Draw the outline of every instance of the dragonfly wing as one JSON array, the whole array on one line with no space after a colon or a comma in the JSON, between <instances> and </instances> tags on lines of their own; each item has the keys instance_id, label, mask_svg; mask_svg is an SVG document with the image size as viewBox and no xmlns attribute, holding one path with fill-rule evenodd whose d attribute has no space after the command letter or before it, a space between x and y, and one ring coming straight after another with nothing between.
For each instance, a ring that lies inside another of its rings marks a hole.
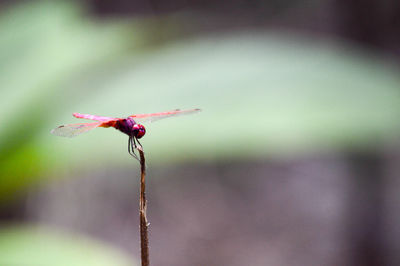
<instances>
[{"instance_id":1,"label":"dragonfly wing","mask_svg":"<svg viewBox=\"0 0 400 266\"><path fill-rule=\"evenodd\" d=\"M202 110L198 109L182 110L177 109L177 110L170 111L157 113L145 114L140 114L129 116L130 117L134 119L137 123L149 122L153 122L164 118L176 116L181 115L196 113Z\"/></svg>"},{"instance_id":2,"label":"dragonfly wing","mask_svg":"<svg viewBox=\"0 0 400 266\"><path fill-rule=\"evenodd\" d=\"M63 125L58 127L52 130L51 133L58 136L69 137L74 137L81 134L93 129L101 125L103 123L101 122L97 122L93 123L82 123Z\"/></svg>"},{"instance_id":3,"label":"dragonfly wing","mask_svg":"<svg viewBox=\"0 0 400 266\"><path fill-rule=\"evenodd\" d=\"M81 118L85 119L98 121L105 122L112 120L115 120L115 118L100 116L93 115L87 114L73 113L73 116L77 118Z\"/></svg>"}]
</instances>

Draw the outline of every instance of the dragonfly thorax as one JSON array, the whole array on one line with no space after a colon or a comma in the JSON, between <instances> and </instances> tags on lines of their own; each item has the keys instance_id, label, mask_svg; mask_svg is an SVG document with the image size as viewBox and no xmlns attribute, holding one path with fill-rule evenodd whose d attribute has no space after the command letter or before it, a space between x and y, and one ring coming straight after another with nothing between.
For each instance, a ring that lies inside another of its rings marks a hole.
<instances>
[{"instance_id":1,"label":"dragonfly thorax","mask_svg":"<svg viewBox=\"0 0 400 266\"><path fill-rule=\"evenodd\" d=\"M137 124L132 118L129 118L125 119L119 120L116 126L117 129L126 134L129 136L133 136L139 139L145 135L146 131L144 126L140 124Z\"/></svg>"}]
</instances>

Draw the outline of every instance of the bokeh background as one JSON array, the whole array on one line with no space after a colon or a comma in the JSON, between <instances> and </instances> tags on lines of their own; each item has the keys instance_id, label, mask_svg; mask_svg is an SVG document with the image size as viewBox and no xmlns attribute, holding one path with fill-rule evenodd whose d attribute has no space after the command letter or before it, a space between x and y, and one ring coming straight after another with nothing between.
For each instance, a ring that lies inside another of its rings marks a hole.
<instances>
[{"instance_id":1,"label":"bokeh background","mask_svg":"<svg viewBox=\"0 0 400 266\"><path fill-rule=\"evenodd\" d=\"M400 265L400 3L396 0L250 1L246 0L228 1L163 0L127 1L88 0L84 1L0 1L0 265L139 265L138 200L139 164L127 154L127 137L113 129L98 129L73 139L57 137L50 134L51 129L61 124L78 122L70 114L77 112L119 117L137 113L157 112L174 109L202 108L199 114L170 119L147 125L147 133L142 142L147 156L148 176L148 218L150 222L150 260L153 265L241 265L362 265Z\"/></svg>"}]
</instances>

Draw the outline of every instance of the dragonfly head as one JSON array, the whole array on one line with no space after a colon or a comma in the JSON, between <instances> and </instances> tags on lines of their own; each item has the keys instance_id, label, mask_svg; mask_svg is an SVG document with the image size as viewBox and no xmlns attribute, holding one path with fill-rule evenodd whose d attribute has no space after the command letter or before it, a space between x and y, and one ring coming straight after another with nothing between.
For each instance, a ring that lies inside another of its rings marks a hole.
<instances>
[{"instance_id":1,"label":"dragonfly head","mask_svg":"<svg viewBox=\"0 0 400 266\"><path fill-rule=\"evenodd\" d=\"M146 132L145 127L143 125L139 124L134 124L132 128L134 133L135 137L138 139L144 136Z\"/></svg>"}]
</instances>

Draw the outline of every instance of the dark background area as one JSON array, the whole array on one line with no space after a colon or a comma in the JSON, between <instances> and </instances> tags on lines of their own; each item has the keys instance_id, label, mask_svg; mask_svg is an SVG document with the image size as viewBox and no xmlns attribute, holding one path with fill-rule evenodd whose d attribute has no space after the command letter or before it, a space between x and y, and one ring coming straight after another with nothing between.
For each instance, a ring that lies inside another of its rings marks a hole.
<instances>
[{"instance_id":1,"label":"dark background area","mask_svg":"<svg viewBox=\"0 0 400 266\"><path fill-rule=\"evenodd\" d=\"M177 12L188 11L198 14L203 14L196 23L199 30L207 31L233 29L239 27L282 28L308 31L325 36L329 35L346 39L371 49L389 52L399 57L400 19L400 4L396 0L375 1L371 0L363 1L326 0L322 1L302 1L296 0L288 1L183 1L112 1L93 0L87 2L90 6L93 13L102 17L111 16L159 16Z\"/></svg>"}]
</instances>

